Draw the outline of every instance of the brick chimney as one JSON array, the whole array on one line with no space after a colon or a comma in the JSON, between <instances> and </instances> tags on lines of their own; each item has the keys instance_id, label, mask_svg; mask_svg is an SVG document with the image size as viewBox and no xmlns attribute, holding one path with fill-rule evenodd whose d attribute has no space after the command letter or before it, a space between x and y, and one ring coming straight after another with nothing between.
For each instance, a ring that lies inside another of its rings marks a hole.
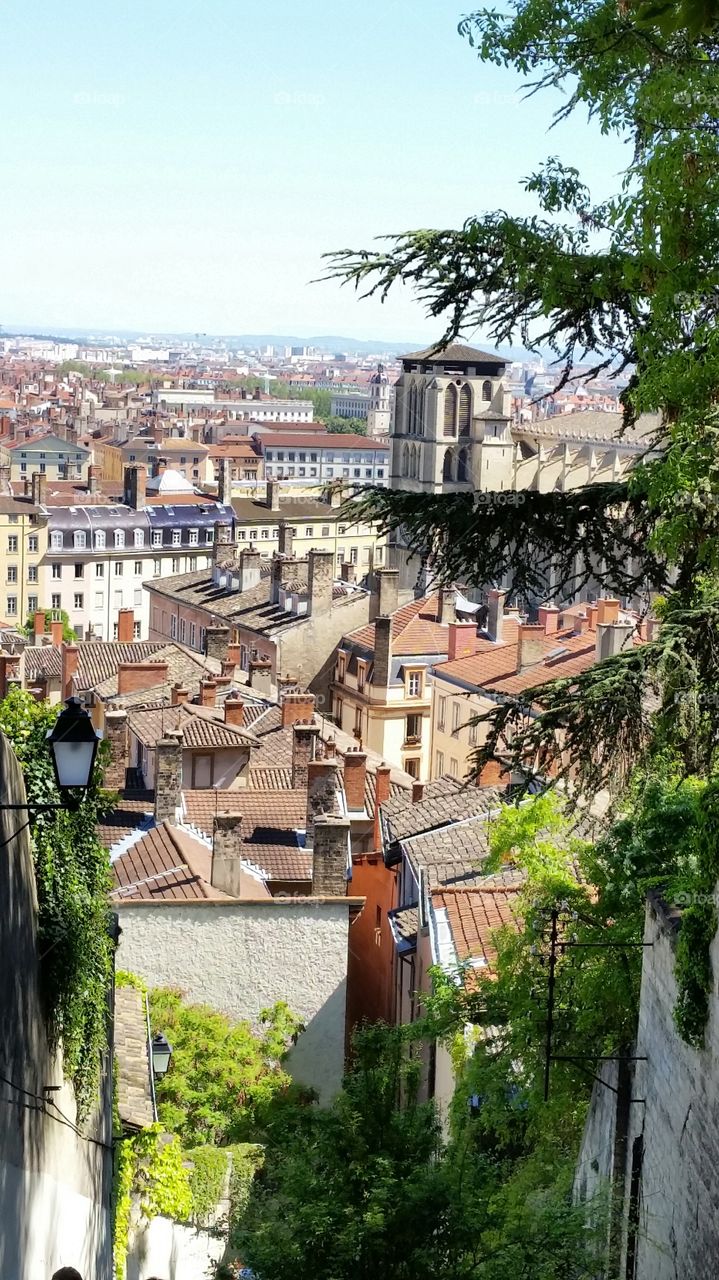
<instances>
[{"instance_id":1,"label":"brick chimney","mask_svg":"<svg viewBox=\"0 0 719 1280\"><path fill-rule=\"evenodd\" d=\"M124 468L123 497L125 505L135 510L141 510L147 506L146 497L147 472L144 466L134 465Z\"/></svg>"},{"instance_id":2,"label":"brick chimney","mask_svg":"<svg viewBox=\"0 0 719 1280\"><path fill-rule=\"evenodd\" d=\"M294 531L292 526L284 519L279 522L279 541L278 548L281 555L292 556L293 552Z\"/></svg>"},{"instance_id":3,"label":"brick chimney","mask_svg":"<svg viewBox=\"0 0 719 1280\"><path fill-rule=\"evenodd\" d=\"M269 479L266 484L266 505L269 510L273 512L279 512L280 508L279 493L279 483Z\"/></svg>"},{"instance_id":4,"label":"brick chimney","mask_svg":"<svg viewBox=\"0 0 719 1280\"><path fill-rule=\"evenodd\" d=\"M447 623L451 624L456 622L456 593L454 587L443 588L439 591L438 604L438 621L441 623Z\"/></svg>"},{"instance_id":5,"label":"brick chimney","mask_svg":"<svg viewBox=\"0 0 719 1280\"><path fill-rule=\"evenodd\" d=\"M133 609L123 608L118 611L118 626L117 639L119 643L128 644L132 643L134 639L134 613Z\"/></svg>"},{"instance_id":6,"label":"brick chimney","mask_svg":"<svg viewBox=\"0 0 719 1280\"><path fill-rule=\"evenodd\" d=\"M226 698L224 704L224 724L234 727L242 728L244 724L244 703L241 697L236 696Z\"/></svg>"},{"instance_id":7,"label":"brick chimney","mask_svg":"<svg viewBox=\"0 0 719 1280\"><path fill-rule=\"evenodd\" d=\"M349 851L350 823L348 817L324 816L315 819L314 828L312 879L312 895L320 897L346 897L349 868Z\"/></svg>"},{"instance_id":8,"label":"brick chimney","mask_svg":"<svg viewBox=\"0 0 719 1280\"><path fill-rule=\"evenodd\" d=\"M4 698L11 687L18 683L19 677L19 654L2 653L0 656L0 699Z\"/></svg>"},{"instance_id":9,"label":"brick chimney","mask_svg":"<svg viewBox=\"0 0 719 1280\"><path fill-rule=\"evenodd\" d=\"M502 635L504 615L504 606L507 592L501 590L493 589L488 592L488 609L487 630L489 637L493 642L498 643L502 641Z\"/></svg>"},{"instance_id":10,"label":"brick chimney","mask_svg":"<svg viewBox=\"0 0 719 1280\"><path fill-rule=\"evenodd\" d=\"M215 707L216 701L216 692L217 686L214 680L205 678L200 681L199 688L199 705L203 707L210 708Z\"/></svg>"},{"instance_id":11,"label":"brick chimney","mask_svg":"<svg viewBox=\"0 0 719 1280\"><path fill-rule=\"evenodd\" d=\"M372 618L390 615L398 609L399 570L388 568L375 570L373 587L370 608Z\"/></svg>"},{"instance_id":12,"label":"brick chimney","mask_svg":"<svg viewBox=\"0 0 719 1280\"><path fill-rule=\"evenodd\" d=\"M226 658L230 636L230 631L228 627L215 626L206 628L205 645L205 656L215 659L220 663Z\"/></svg>"},{"instance_id":13,"label":"brick chimney","mask_svg":"<svg viewBox=\"0 0 719 1280\"><path fill-rule=\"evenodd\" d=\"M181 705L187 702L189 698L189 690L181 685L180 682L176 682L171 689L171 705L176 706Z\"/></svg>"},{"instance_id":14,"label":"brick chimney","mask_svg":"<svg viewBox=\"0 0 719 1280\"><path fill-rule=\"evenodd\" d=\"M61 682L61 695L63 702L73 694L73 679L77 672L79 657L79 651L76 645L63 642L61 650L62 675Z\"/></svg>"},{"instance_id":15,"label":"brick chimney","mask_svg":"<svg viewBox=\"0 0 719 1280\"><path fill-rule=\"evenodd\" d=\"M241 646L237 643L232 643L228 645L227 654L227 662L232 664L233 668L239 666L241 662Z\"/></svg>"},{"instance_id":16,"label":"brick chimney","mask_svg":"<svg viewBox=\"0 0 719 1280\"><path fill-rule=\"evenodd\" d=\"M588 628L591 632L596 630L597 623L598 607L596 603L586 605L585 609L588 620Z\"/></svg>"},{"instance_id":17,"label":"brick chimney","mask_svg":"<svg viewBox=\"0 0 719 1280\"><path fill-rule=\"evenodd\" d=\"M42 505L46 504L47 498L47 475L35 471L32 476L32 491L31 496L33 505Z\"/></svg>"},{"instance_id":18,"label":"brick chimney","mask_svg":"<svg viewBox=\"0 0 719 1280\"><path fill-rule=\"evenodd\" d=\"M417 781L412 783L411 799L413 804L418 804L423 800L424 792L424 783Z\"/></svg>"},{"instance_id":19,"label":"brick chimney","mask_svg":"<svg viewBox=\"0 0 719 1280\"><path fill-rule=\"evenodd\" d=\"M37 646L42 644L45 633L46 617L44 610L36 610L33 617L34 639L34 644Z\"/></svg>"},{"instance_id":20,"label":"brick chimney","mask_svg":"<svg viewBox=\"0 0 719 1280\"><path fill-rule=\"evenodd\" d=\"M117 669L118 695L147 690L156 686L163 684L167 681L168 667L167 663L153 662L138 662L136 663L119 663Z\"/></svg>"},{"instance_id":21,"label":"brick chimney","mask_svg":"<svg viewBox=\"0 0 719 1280\"><path fill-rule=\"evenodd\" d=\"M63 642L63 622L58 620L53 620L50 625L51 642L53 647L60 647Z\"/></svg>"},{"instance_id":22,"label":"brick chimney","mask_svg":"<svg viewBox=\"0 0 719 1280\"><path fill-rule=\"evenodd\" d=\"M454 622L449 624L448 633L448 660L450 661L474 654L476 646L477 628L475 622Z\"/></svg>"},{"instance_id":23,"label":"brick chimney","mask_svg":"<svg viewBox=\"0 0 719 1280\"><path fill-rule=\"evenodd\" d=\"M313 694L304 692L285 694L281 704L282 727L285 728L295 724L296 722L311 719L314 713L315 705L315 698Z\"/></svg>"},{"instance_id":24,"label":"brick chimney","mask_svg":"<svg viewBox=\"0 0 719 1280\"><path fill-rule=\"evenodd\" d=\"M339 774L337 757L327 759L315 759L309 762L307 768L307 805L306 828L306 844L308 848L312 847L313 841L314 824L317 818L336 812L337 793L339 789Z\"/></svg>"},{"instance_id":25,"label":"brick chimney","mask_svg":"<svg viewBox=\"0 0 719 1280\"><path fill-rule=\"evenodd\" d=\"M89 495L95 495L98 490L98 479L95 465L90 464L88 467L87 478L87 490Z\"/></svg>"},{"instance_id":26,"label":"brick chimney","mask_svg":"<svg viewBox=\"0 0 719 1280\"><path fill-rule=\"evenodd\" d=\"M596 601L597 611L596 626L609 623L613 624L618 622L619 616L619 601L611 598L601 598Z\"/></svg>"},{"instance_id":27,"label":"brick chimney","mask_svg":"<svg viewBox=\"0 0 719 1280\"><path fill-rule=\"evenodd\" d=\"M574 634L579 635L586 634L589 628L589 619L585 611L580 610L576 612L567 614L565 620L565 625L571 626Z\"/></svg>"},{"instance_id":28,"label":"brick chimney","mask_svg":"<svg viewBox=\"0 0 719 1280\"><path fill-rule=\"evenodd\" d=\"M308 766L315 758L320 731L319 725L315 725L309 721L299 720L294 722L293 729L292 760L292 787L296 789L306 788L308 784Z\"/></svg>"},{"instance_id":29,"label":"brick chimney","mask_svg":"<svg viewBox=\"0 0 719 1280\"><path fill-rule=\"evenodd\" d=\"M543 629L546 635L555 634L559 628L560 612L556 605L552 604L548 604L539 608L538 613L538 623Z\"/></svg>"},{"instance_id":30,"label":"brick chimney","mask_svg":"<svg viewBox=\"0 0 719 1280\"><path fill-rule=\"evenodd\" d=\"M242 860L242 816L238 814L223 814L214 816L213 827L213 842L211 872L211 886L235 899L242 896L243 875L241 866Z\"/></svg>"},{"instance_id":31,"label":"brick chimney","mask_svg":"<svg viewBox=\"0 0 719 1280\"><path fill-rule=\"evenodd\" d=\"M230 503L232 498L232 490L231 463L229 457L225 457L220 460L219 469L218 494L218 501L223 504Z\"/></svg>"},{"instance_id":32,"label":"brick chimney","mask_svg":"<svg viewBox=\"0 0 719 1280\"><path fill-rule=\"evenodd\" d=\"M598 622L596 636L596 656L597 662L616 655L632 646L635 627L633 623L605 622L607 623Z\"/></svg>"},{"instance_id":33,"label":"brick chimney","mask_svg":"<svg viewBox=\"0 0 719 1280\"><path fill-rule=\"evenodd\" d=\"M365 794L367 754L360 749L349 748L344 757L344 789L348 810L362 812L365 808Z\"/></svg>"},{"instance_id":34,"label":"brick chimney","mask_svg":"<svg viewBox=\"0 0 719 1280\"><path fill-rule=\"evenodd\" d=\"M110 754L110 760L105 770L103 784L107 790L123 790L125 786L128 755L128 716L125 710L107 711L105 716L104 733L104 739L108 743Z\"/></svg>"},{"instance_id":35,"label":"brick chimney","mask_svg":"<svg viewBox=\"0 0 719 1280\"><path fill-rule=\"evenodd\" d=\"M257 658L249 661L249 687L261 696L267 698L271 697L272 679L272 665L269 659L261 659Z\"/></svg>"},{"instance_id":36,"label":"brick chimney","mask_svg":"<svg viewBox=\"0 0 719 1280\"><path fill-rule=\"evenodd\" d=\"M183 740L181 731L168 732L163 739L159 740L155 749L155 795L154 816L158 824L164 821L174 822L181 802L182 776L182 746Z\"/></svg>"},{"instance_id":37,"label":"brick chimney","mask_svg":"<svg viewBox=\"0 0 719 1280\"><path fill-rule=\"evenodd\" d=\"M371 682L373 686L386 688L389 684L392 660L392 618L388 616L380 616L375 619L374 663Z\"/></svg>"},{"instance_id":38,"label":"brick chimney","mask_svg":"<svg viewBox=\"0 0 719 1280\"><path fill-rule=\"evenodd\" d=\"M261 578L260 567L261 557L259 551L252 549L243 549L240 554L240 591L243 592L251 589L259 585Z\"/></svg>"},{"instance_id":39,"label":"brick chimney","mask_svg":"<svg viewBox=\"0 0 719 1280\"><path fill-rule=\"evenodd\" d=\"M543 640L545 635L544 628L538 624L522 624L517 629L517 658L516 671L520 672L531 666L538 664L543 660L545 651Z\"/></svg>"},{"instance_id":40,"label":"brick chimney","mask_svg":"<svg viewBox=\"0 0 719 1280\"><path fill-rule=\"evenodd\" d=\"M311 616L325 616L329 614L332 604L333 580L333 552L313 549L309 552L308 601L307 613Z\"/></svg>"},{"instance_id":41,"label":"brick chimney","mask_svg":"<svg viewBox=\"0 0 719 1280\"><path fill-rule=\"evenodd\" d=\"M382 847L381 825L380 818L380 808L391 796L391 767L382 763L377 768L376 773L375 796L375 805L373 839L374 850L379 851Z\"/></svg>"}]
</instances>

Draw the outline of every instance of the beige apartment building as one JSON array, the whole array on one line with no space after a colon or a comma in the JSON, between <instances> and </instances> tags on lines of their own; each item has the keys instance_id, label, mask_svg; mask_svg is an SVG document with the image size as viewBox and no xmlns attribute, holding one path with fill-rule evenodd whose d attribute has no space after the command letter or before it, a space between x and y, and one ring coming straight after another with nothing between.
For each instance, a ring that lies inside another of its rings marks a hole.
<instances>
[{"instance_id":1,"label":"beige apartment building","mask_svg":"<svg viewBox=\"0 0 719 1280\"><path fill-rule=\"evenodd\" d=\"M44 605L40 590L40 566L47 547L47 513L41 505L42 494L36 478L34 486L34 497L22 498L0 495L0 622L12 625L24 625L32 614Z\"/></svg>"}]
</instances>

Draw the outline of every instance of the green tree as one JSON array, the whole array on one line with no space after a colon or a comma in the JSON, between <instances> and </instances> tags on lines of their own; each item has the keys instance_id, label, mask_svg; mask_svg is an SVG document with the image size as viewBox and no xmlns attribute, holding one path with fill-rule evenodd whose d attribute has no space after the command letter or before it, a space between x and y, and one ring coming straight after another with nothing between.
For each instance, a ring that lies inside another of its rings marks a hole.
<instances>
[{"instance_id":1,"label":"green tree","mask_svg":"<svg viewBox=\"0 0 719 1280\"><path fill-rule=\"evenodd\" d=\"M172 1069L157 1084L158 1114L166 1129L177 1134L185 1148L206 1144L222 1146L251 1139L272 1106L297 1095L281 1063L301 1024L282 1002L261 1014L261 1030L255 1033L247 1022L234 1023L209 1007L186 1003L177 990L162 988L149 992L152 1028L165 1034L173 1047Z\"/></svg>"},{"instance_id":2,"label":"green tree","mask_svg":"<svg viewBox=\"0 0 719 1280\"><path fill-rule=\"evenodd\" d=\"M337 416L331 416L326 419L324 424L328 432L333 433L343 433L367 436L367 423L365 419L351 418L348 419Z\"/></svg>"},{"instance_id":3,"label":"green tree","mask_svg":"<svg viewBox=\"0 0 719 1280\"><path fill-rule=\"evenodd\" d=\"M68 613L64 610L48 609L44 609L45 619L45 632L49 634L52 621L62 621L63 629L62 635L64 641L68 643L74 642L76 638L74 630L71 626ZM24 627L24 632L31 640L34 636L34 613L29 615Z\"/></svg>"}]
</instances>

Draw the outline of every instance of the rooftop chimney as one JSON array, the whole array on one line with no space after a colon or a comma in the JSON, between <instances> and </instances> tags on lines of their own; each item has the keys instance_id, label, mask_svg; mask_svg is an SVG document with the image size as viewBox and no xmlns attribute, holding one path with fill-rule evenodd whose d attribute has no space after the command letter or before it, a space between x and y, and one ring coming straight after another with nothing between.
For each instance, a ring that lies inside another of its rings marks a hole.
<instances>
[{"instance_id":1,"label":"rooftop chimney","mask_svg":"<svg viewBox=\"0 0 719 1280\"><path fill-rule=\"evenodd\" d=\"M315 757L320 731L320 726L304 720L298 720L293 725L292 768L292 787L296 789L306 788L308 783L308 767Z\"/></svg>"},{"instance_id":2,"label":"rooftop chimney","mask_svg":"<svg viewBox=\"0 0 719 1280\"><path fill-rule=\"evenodd\" d=\"M598 661L617 655L625 649L632 646L635 627L633 623L605 622L599 622L597 626L596 639L596 657Z\"/></svg>"},{"instance_id":3,"label":"rooftop chimney","mask_svg":"<svg viewBox=\"0 0 719 1280\"><path fill-rule=\"evenodd\" d=\"M371 682L373 686L385 688L389 685L392 661L392 617L377 617L374 624L375 632L373 669Z\"/></svg>"},{"instance_id":4,"label":"rooftop chimney","mask_svg":"<svg viewBox=\"0 0 719 1280\"><path fill-rule=\"evenodd\" d=\"M356 579L356 569L354 564L348 561L343 561L340 567L340 576L342 581L346 583L355 583Z\"/></svg>"},{"instance_id":5,"label":"rooftop chimney","mask_svg":"<svg viewBox=\"0 0 719 1280\"><path fill-rule=\"evenodd\" d=\"M280 508L279 493L279 481L268 480L266 484L266 505L269 510L273 512L279 512Z\"/></svg>"},{"instance_id":6,"label":"rooftop chimney","mask_svg":"<svg viewBox=\"0 0 719 1280\"><path fill-rule=\"evenodd\" d=\"M232 496L231 462L229 458L225 457L220 460L218 488L218 501L223 504L231 502Z\"/></svg>"},{"instance_id":7,"label":"rooftop chimney","mask_svg":"<svg viewBox=\"0 0 719 1280\"><path fill-rule=\"evenodd\" d=\"M205 656L215 660L220 663L224 660L227 654L228 645L230 638L230 631L228 627L214 626L206 628L205 643Z\"/></svg>"},{"instance_id":8,"label":"rooftop chimney","mask_svg":"<svg viewBox=\"0 0 719 1280\"><path fill-rule=\"evenodd\" d=\"M224 724L234 727L242 728L244 723L244 702L240 697L235 695L225 699L224 706Z\"/></svg>"},{"instance_id":9,"label":"rooftop chimney","mask_svg":"<svg viewBox=\"0 0 719 1280\"><path fill-rule=\"evenodd\" d=\"M164 684L167 680L168 670L167 662L135 662L119 663L117 669L117 691L119 695L142 691Z\"/></svg>"},{"instance_id":10,"label":"rooftop chimney","mask_svg":"<svg viewBox=\"0 0 719 1280\"><path fill-rule=\"evenodd\" d=\"M344 757L344 788L347 806L350 811L361 812L365 810L365 794L367 754L361 749L349 748Z\"/></svg>"},{"instance_id":11,"label":"rooftop chimney","mask_svg":"<svg viewBox=\"0 0 719 1280\"><path fill-rule=\"evenodd\" d=\"M307 795L306 846L312 848L314 834L314 824L317 818L336 812L337 796L339 788L338 763L336 758L324 759L314 758L307 766Z\"/></svg>"},{"instance_id":12,"label":"rooftop chimney","mask_svg":"<svg viewBox=\"0 0 719 1280\"><path fill-rule=\"evenodd\" d=\"M560 612L556 605L550 603L539 608L538 613L538 620L539 624L543 629L546 635L553 634L557 632L559 628Z\"/></svg>"},{"instance_id":13,"label":"rooftop chimney","mask_svg":"<svg viewBox=\"0 0 719 1280\"><path fill-rule=\"evenodd\" d=\"M181 705L187 702L189 697L189 690L185 688L177 681L171 690L171 705L176 706Z\"/></svg>"},{"instance_id":14,"label":"rooftop chimney","mask_svg":"<svg viewBox=\"0 0 719 1280\"><path fill-rule=\"evenodd\" d=\"M279 522L279 553L290 557L293 553L294 528L284 519Z\"/></svg>"},{"instance_id":15,"label":"rooftop chimney","mask_svg":"<svg viewBox=\"0 0 719 1280\"><path fill-rule=\"evenodd\" d=\"M77 672L79 657L79 651L76 645L69 645L63 642L61 653L62 666L61 695L63 701L74 694L73 679Z\"/></svg>"},{"instance_id":16,"label":"rooftop chimney","mask_svg":"<svg viewBox=\"0 0 719 1280\"><path fill-rule=\"evenodd\" d=\"M424 783L415 780L412 785L412 789L411 796L413 804L417 804L422 801L424 793Z\"/></svg>"},{"instance_id":17,"label":"rooftop chimney","mask_svg":"<svg viewBox=\"0 0 719 1280\"><path fill-rule=\"evenodd\" d=\"M110 757L109 762L105 769L103 783L104 787L109 790L121 790L125 788L128 751L128 739L127 726L128 716L126 710L106 711L104 726L104 740L108 743Z\"/></svg>"},{"instance_id":18,"label":"rooftop chimney","mask_svg":"<svg viewBox=\"0 0 719 1280\"><path fill-rule=\"evenodd\" d=\"M617 623L619 618L619 600L608 598L601 598L596 601L597 611L597 626L608 623Z\"/></svg>"},{"instance_id":19,"label":"rooftop chimney","mask_svg":"<svg viewBox=\"0 0 719 1280\"><path fill-rule=\"evenodd\" d=\"M476 648L477 628L475 622L454 622L449 624L448 633L448 661L473 655Z\"/></svg>"},{"instance_id":20,"label":"rooftop chimney","mask_svg":"<svg viewBox=\"0 0 719 1280\"><path fill-rule=\"evenodd\" d=\"M298 721L310 720L313 716L315 707L315 698L312 693L285 693L281 707L282 725L283 729L294 724Z\"/></svg>"},{"instance_id":21,"label":"rooftop chimney","mask_svg":"<svg viewBox=\"0 0 719 1280\"><path fill-rule=\"evenodd\" d=\"M517 660L516 671L520 672L531 666L539 663L544 659L545 647L543 642L545 634L544 628L538 624L522 624L517 629Z\"/></svg>"},{"instance_id":22,"label":"rooftop chimney","mask_svg":"<svg viewBox=\"0 0 719 1280\"><path fill-rule=\"evenodd\" d=\"M493 642L498 643L502 641L502 633L506 592L498 589L493 589L488 592L488 611L487 630L489 637Z\"/></svg>"},{"instance_id":23,"label":"rooftop chimney","mask_svg":"<svg viewBox=\"0 0 719 1280\"><path fill-rule=\"evenodd\" d=\"M308 596L308 604L307 613L311 616L325 616L329 614L332 604L333 582L333 552L313 549L309 553Z\"/></svg>"},{"instance_id":24,"label":"rooftop chimney","mask_svg":"<svg viewBox=\"0 0 719 1280\"><path fill-rule=\"evenodd\" d=\"M146 497L147 471L143 465L133 465L125 468L124 473L123 496L125 504L134 510L141 510L147 506Z\"/></svg>"},{"instance_id":25,"label":"rooftop chimney","mask_svg":"<svg viewBox=\"0 0 719 1280\"><path fill-rule=\"evenodd\" d=\"M249 687L260 696L268 698L271 696L272 680L272 665L269 659L259 658L249 661Z\"/></svg>"},{"instance_id":26,"label":"rooftop chimney","mask_svg":"<svg viewBox=\"0 0 719 1280\"><path fill-rule=\"evenodd\" d=\"M456 593L454 587L440 589L438 600L438 621L441 623L446 623L450 624L456 622Z\"/></svg>"},{"instance_id":27,"label":"rooftop chimney","mask_svg":"<svg viewBox=\"0 0 719 1280\"><path fill-rule=\"evenodd\" d=\"M217 685L215 681L210 679L205 678L200 681L199 688L199 703L202 707L211 708L215 707Z\"/></svg>"},{"instance_id":28,"label":"rooftop chimney","mask_svg":"<svg viewBox=\"0 0 719 1280\"><path fill-rule=\"evenodd\" d=\"M243 549L240 555L240 592L248 591L259 585L261 578L260 566L261 558L259 551L249 548Z\"/></svg>"},{"instance_id":29,"label":"rooftop chimney","mask_svg":"<svg viewBox=\"0 0 719 1280\"><path fill-rule=\"evenodd\" d=\"M47 476L36 471L32 476L32 503L35 505L42 505L46 504L47 498Z\"/></svg>"},{"instance_id":30,"label":"rooftop chimney","mask_svg":"<svg viewBox=\"0 0 719 1280\"><path fill-rule=\"evenodd\" d=\"M213 887L233 898L241 898L243 877L242 868L242 816L238 814L223 814L214 816L213 827L213 844L211 870L211 883Z\"/></svg>"},{"instance_id":31,"label":"rooftop chimney","mask_svg":"<svg viewBox=\"0 0 719 1280\"><path fill-rule=\"evenodd\" d=\"M93 495L97 493L98 489L98 480L95 465L90 464L88 468L87 490L89 494Z\"/></svg>"},{"instance_id":32,"label":"rooftop chimney","mask_svg":"<svg viewBox=\"0 0 719 1280\"><path fill-rule=\"evenodd\" d=\"M385 568L375 570L371 604L371 614L373 618L390 615L398 609L398 589L399 575L396 569Z\"/></svg>"},{"instance_id":33,"label":"rooftop chimney","mask_svg":"<svg viewBox=\"0 0 719 1280\"><path fill-rule=\"evenodd\" d=\"M118 611L118 626L117 639L119 643L128 644L132 643L134 639L134 613L133 609L123 608Z\"/></svg>"},{"instance_id":34,"label":"rooftop chimney","mask_svg":"<svg viewBox=\"0 0 719 1280\"><path fill-rule=\"evenodd\" d=\"M157 742L155 750L155 796L154 815L157 825L164 821L175 822L181 799L182 779L182 731L167 732L165 737Z\"/></svg>"},{"instance_id":35,"label":"rooftop chimney","mask_svg":"<svg viewBox=\"0 0 719 1280\"><path fill-rule=\"evenodd\" d=\"M342 897L346 896L349 868L350 824L348 817L324 816L315 819L314 832L312 878L312 895L317 896L329 896Z\"/></svg>"},{"instance_id":36,"label":"rooftop chimney","mask_svg":"<svg viewBox=\"0 0 719 1280\"><path fill-rule=\"evenodd\" d=\"M46 616L44 610L36 610L33 617L34 637L34 645L41 645L45 634Z\"/></svg>"},{"instance_id":37,"label":"rooftop chimney","mask_svg":"<svg viewBox=\"0 0 719 1280\"><path fill-rule=\"evenodd\" d=\"M63 633L64 627L62 621L58 620L53 620L50 625L51 642L53 647L59 648L63 641Z\"/></svg>"},{"instance_id":38,"label":"rooftop chimney","mask_svg":"<svg viewBox=\"0 0 719 1280\"><path fill-rule=\"evenodd\" d=\"M382 841L380 815L380 808L391 796L391 767L383 763L377 767L376 774L375 797L375 807L373 837L373 846L375 851L380 851L382 847Z\"/></svg>"},{"instance_id":39,"label":"rooftop chimney","mask_svg":"<svg viewBox=\"0 0 719 1280\"><path fill-rule=\"evenodd\" d=\"M586 612L582 610L575 611L577 612L567 614L564 621L566 625L571 626L574 634L579 635L585 634L589 628L589 619Z\"/></svg>"}]
</instances>

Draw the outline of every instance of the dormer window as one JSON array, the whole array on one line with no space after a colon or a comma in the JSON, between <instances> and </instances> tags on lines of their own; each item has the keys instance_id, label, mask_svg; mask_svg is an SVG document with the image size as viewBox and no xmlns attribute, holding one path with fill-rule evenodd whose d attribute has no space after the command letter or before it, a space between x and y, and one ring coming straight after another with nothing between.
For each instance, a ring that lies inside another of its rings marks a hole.
<instances>
[{"instance_id":1,"label":"dormer window","mask_svg":"<svg viewBox=\"0 0 719 1280\"><path fill-rule=\"evenodd\" d=\"M144 531L140 529L134 529L134 547L144 547Z\"/></svg>"},{"instance_id":2,"label":"dormer window","mask_svg":"<svg viewBox=\"0 0 719 1280\"><path fill-rule=\"evenodd\" d=\"M172 532L172 546L181 546L181 530L175 528Z\"/></svg>"},{"instance_id":3,"label":"dormer window","mask_svg":"<svg viewBox=\"0 0 719 1280\"><path fill-rule=\"evenodd\" d=\"M73 538L73 547L76 549L85 549L86 545L86 532L82 530L74 531Z\"/></svg>"},{"instance_id":4,"label":"dormer window","mask_svg":"<svg viewBox=\"0 0 719 1280\"><path fill-rule=\"evenodd\" d=\"M195 529L189 529L189 545L197 546L199 541L199 530Z\"/></svg>"},{"instance_id":5,"label":"dormer window","mask_svg":"<svg viewBox=\"0 0 719 1280\"><path fill-rule=\"evenodd\" d=\"M51 549L56 550L63 550L63 533L58 531L53 531L50 536L50 541Z\"/></svg>"},{"instance_id":6,"label":"dormer window","mask_svg":"<svg viewBox=\"0 0 719 1280\"><path fill-rule=\"evenodd\" d=\"M104 530L97 530L95 534L95 543L96 549L105 549L106 545L106 534Z\"/></svg>"},{"instance_id":7,"label":"dormer window","mask_svg":"<svg viewBox=\"0 0 719 1280\"><path fill-rule=\"evenodd\" d=\"M405 683L406 695L409 697L416 698L422 696L422 671L420 670L406 672L406 685Z\"/></svg>"},{"instance_id":8,"label":"dormer window","mask_svg":"<svg viewBox=\"0 0 719 1280\"><path fill-rule=\"evenodd\" d=\"M114 544L115 548L124 548L125 544L125 534L124 530L115 530L114 535Z\"/></svg>"}]
</instances>

